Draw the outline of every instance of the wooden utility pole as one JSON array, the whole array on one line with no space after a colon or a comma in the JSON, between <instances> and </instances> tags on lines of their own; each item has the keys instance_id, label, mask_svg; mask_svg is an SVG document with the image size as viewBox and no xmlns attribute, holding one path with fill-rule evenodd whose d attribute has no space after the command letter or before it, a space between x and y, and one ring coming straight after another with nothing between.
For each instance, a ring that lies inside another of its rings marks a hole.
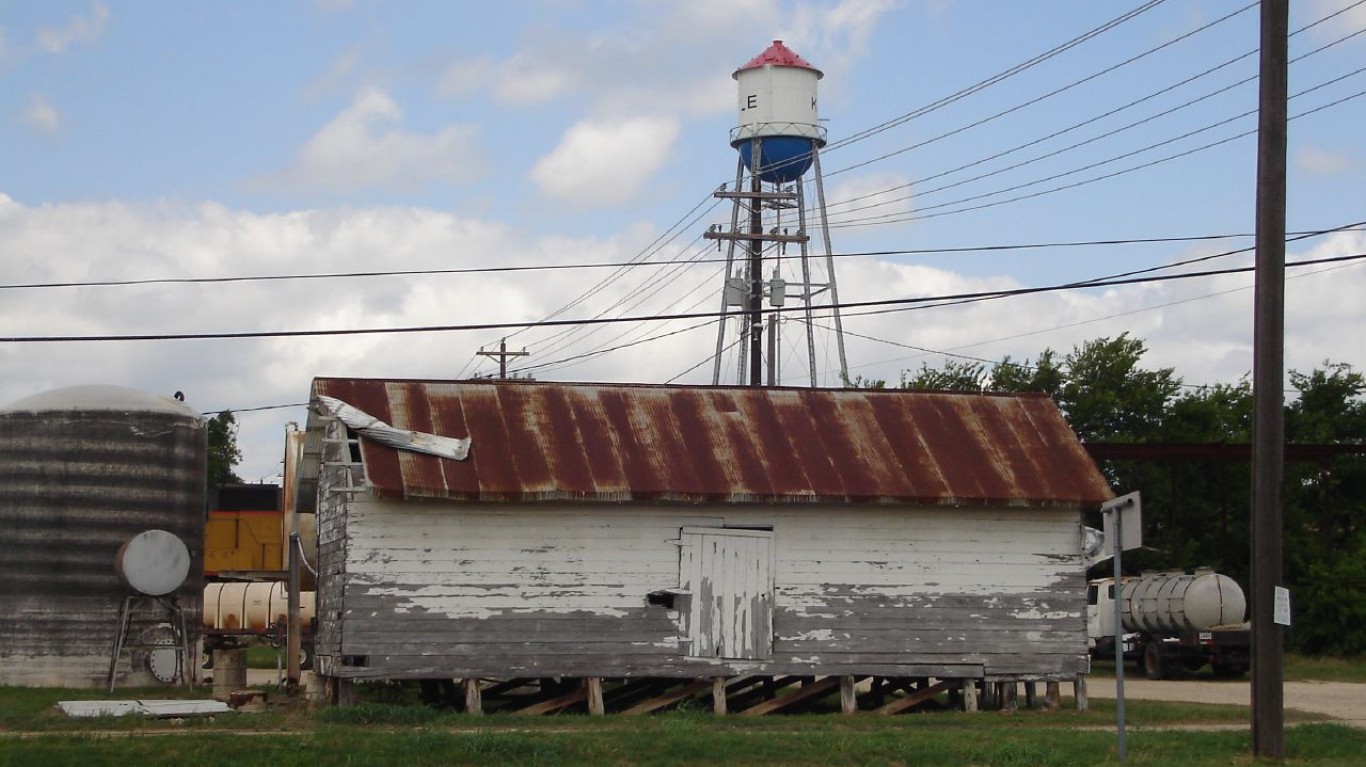
<instances>
[{"instance_id":1,"label":"wooden utility pole","mask_svg":"<svg viewBox=\"0 0 1366 767\"><path fill-rule=\"evenodd\" d=\"M1282 582L1283 523L1280 496L1283 481L1284 417L1284 293L1288 66L1288 0L1261 0L1260 84L1256 208L1256 242L1253 381L1254 387L1252 540L1252 739L1254 756L1284 758L1283 633L1275 621L1275 592Z\"/></svg>"},{"instance_id":2,"label":"wooden utility pole","mask_svg":"<svg viewBox=\"0 0 1366 767\"><path fill-rule=\"evenodd\" d=\"M755 170L751 183L751 190L754 195L750 216L749 230L753 237L749 242L749 288L747 306L750 345L749 372L749 386L763 386L763 314L764 280L762 267L763 247L762 201L758 195L762 192L759 158L760 149L759 142L755 140L753 152Z\"/></svg>"},{"instance_id":3,"label":"wooden utility pole","mask_svg":"<svg viewBox=\"0 0 1366 767\"><path fill-rule=\"evenodd\" d=\"M514 357L528 356L530 354L524 349L519 352L507 352L506 341L504 337L500 342L498 351L486 351L481 347L477 354L481 356L497 359L499 363L499 379L507 379L507 358Z\"/></svg>"}]
</instances>

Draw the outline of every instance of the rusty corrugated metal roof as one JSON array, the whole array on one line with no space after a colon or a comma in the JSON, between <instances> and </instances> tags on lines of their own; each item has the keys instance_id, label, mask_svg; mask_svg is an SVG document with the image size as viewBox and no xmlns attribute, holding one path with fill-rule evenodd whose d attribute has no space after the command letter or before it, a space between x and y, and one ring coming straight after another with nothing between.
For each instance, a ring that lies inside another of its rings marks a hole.
<instances>
[{"instance_id":1,"label":"rusty corrugated metal roof","mask_svg":"<svg viewBox=\"0 0 1366 767\"><path fill-rule=\"evenodd\" d=\"M1108 485L1050 398L1037 395L986 395L911 391L704 387L524 382L461 382L315 378L312 395L335 397L399 428L473 440L468 460L456 461L405 452L362 438L362 455L369 484L380 496L491 501L663 501L743 503L760 502L1095 505L1113 496Z\"/></svg>"}]
</instances>

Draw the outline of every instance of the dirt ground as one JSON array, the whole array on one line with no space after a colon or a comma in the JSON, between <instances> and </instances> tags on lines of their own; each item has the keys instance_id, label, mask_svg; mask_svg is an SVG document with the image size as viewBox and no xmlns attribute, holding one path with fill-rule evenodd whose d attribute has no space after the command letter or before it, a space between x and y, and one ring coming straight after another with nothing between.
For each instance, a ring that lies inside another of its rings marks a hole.
<instances>
[{"instance_id":1,"label":"dirt ground","mask_svg":"<svg viewBox=\"0 0 1366 767\"><path fill-rule=\"evenodd\" d=\"M1326 715L1345 724L1366 729L1366 684L1331 682L1287 682L1283 685L1285 708ZM1249 680L1217 681L1180 679L1157 681L1125 677L1125 699L1250 705L1251 685ZM1090 698L1115 698L1115 681L1108 678L1092 678L1087 685Z\"/></svg>"}]
</instances>

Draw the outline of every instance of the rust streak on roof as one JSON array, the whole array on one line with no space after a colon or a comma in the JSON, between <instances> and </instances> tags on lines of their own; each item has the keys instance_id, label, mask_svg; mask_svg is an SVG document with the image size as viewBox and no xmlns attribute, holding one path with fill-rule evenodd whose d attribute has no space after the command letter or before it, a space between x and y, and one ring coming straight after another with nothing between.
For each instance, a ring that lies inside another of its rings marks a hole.
<instances>
[{"instance_id":1,"label":"rust streak on roof","mask_svg":"<svg viewBox=\"0 0 1366 767\"><path fill-rule=\"evenodd\" d=\"M1041 395L990 395L892 390L850 390L499 382L464 382L316 378L312 394L332 396L400 428L473 439L469 458L465 462L409 453L362 439L367 480L376 493L388 497L496 501L799 503L884 503L1038 505L1096 505L1112 496L1108 485L1051 400Z\"/></svg>"}]
</instances>

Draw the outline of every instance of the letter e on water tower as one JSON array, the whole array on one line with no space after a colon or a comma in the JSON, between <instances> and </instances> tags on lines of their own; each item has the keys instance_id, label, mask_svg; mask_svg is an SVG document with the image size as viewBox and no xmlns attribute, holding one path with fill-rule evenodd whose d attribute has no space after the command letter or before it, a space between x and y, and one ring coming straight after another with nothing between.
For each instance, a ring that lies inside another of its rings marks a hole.
<instances>
[{"instance_id":1,"label":"letter e on water tower","mask_svg":"<svg viewBox=\"0 0 1366 767\"><path fill-rule=\"evenodd\" d=\"M738 126L732 131L731 145L739 151L747 169L758 174L765 183L788 183L800 179L812 164L813 150L823 147L827 141L818 121L817 82L824 74L779 41L774 41L770 47L735 71L732 75L738 84ZM753 155L757 143L760 169L753 168Z\"/></svg>"}]
</instances>

